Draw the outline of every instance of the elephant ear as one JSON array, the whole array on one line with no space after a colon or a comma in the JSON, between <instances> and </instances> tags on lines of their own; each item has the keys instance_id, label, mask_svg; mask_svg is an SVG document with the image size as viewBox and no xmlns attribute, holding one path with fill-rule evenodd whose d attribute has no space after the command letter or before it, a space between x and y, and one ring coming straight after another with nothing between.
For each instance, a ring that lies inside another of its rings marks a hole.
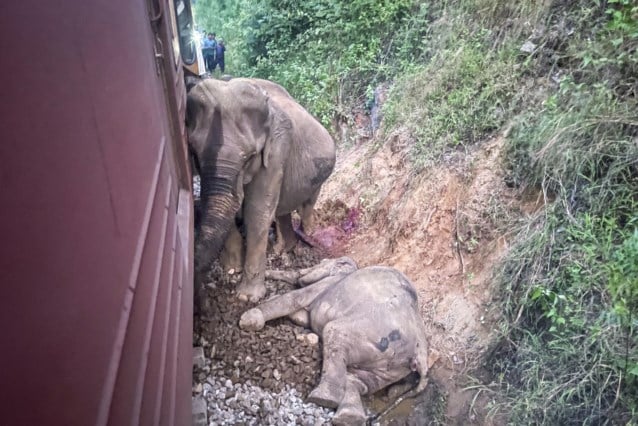
<instances>
[{"instance_id":1,"label":"elephant ear","mask_svg":"<svg viewBox=\"0 0 638 426\"><path fill-rule=\"evenodd\" d=\"M262 152L262 161L264 168L268 168L272 163L278 160L284 162L286 156L291 145L293 128L292 119L270 98L268 101L269 105L270 121L269 119L270 131ZM284 154L276 155L277 152Z\"/></svg>"}]
</instances>

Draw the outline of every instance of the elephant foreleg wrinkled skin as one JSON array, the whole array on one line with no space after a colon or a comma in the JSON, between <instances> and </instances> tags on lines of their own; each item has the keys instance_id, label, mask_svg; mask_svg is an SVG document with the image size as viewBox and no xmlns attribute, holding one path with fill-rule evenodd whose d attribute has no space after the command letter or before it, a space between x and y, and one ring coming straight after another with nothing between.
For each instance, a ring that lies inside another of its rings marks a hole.
<instances>
[{"instance_id":1,"label":"elephant foreleg wrinkled skin","mask_svg":"<svg viewBox=\"0 0 638 426\"><path fill-rule=\"evenodd\" d=\"M281 168L274 167L261 170L245 188L244 208L243 215L246 226L246 254L242 279L237 289L237 295L240 300L256 302L265 296L266 290L264 282L269 228L274 219L283 173Z\"/></svg>"}]
</instances>

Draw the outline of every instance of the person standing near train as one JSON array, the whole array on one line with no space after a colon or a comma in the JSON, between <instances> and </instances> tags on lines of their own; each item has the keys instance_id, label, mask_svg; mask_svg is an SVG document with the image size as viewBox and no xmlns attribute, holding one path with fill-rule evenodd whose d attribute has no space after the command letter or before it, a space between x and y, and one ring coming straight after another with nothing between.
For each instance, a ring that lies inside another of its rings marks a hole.
<instances>
[{"instance_id":1,"label":"person standing near train","mask_svg":"<svg viewBox=\"0 0 638 426\"><path fill-rule=\"evenodd\" d=\"M215 64L213 67L213 71L217 65L218 66L219 66L221 72L223 75L225 68L224 53L226 49L225 47L224 40L220 38L216 46Z\"/></svg>"},{"instance_id":2,"label":"person standing near train","mask_svg":"<svg viewBox=\"0 0 638 426\"><path fill-rule=\"evenodd\" d=\"M215 33L209 32L207 38L204 39L202 47L202 53L207 71L211 73L214 71L216 62L216 57L215 57L217 45L216 37Z\"/></svg>"}]
</instances>

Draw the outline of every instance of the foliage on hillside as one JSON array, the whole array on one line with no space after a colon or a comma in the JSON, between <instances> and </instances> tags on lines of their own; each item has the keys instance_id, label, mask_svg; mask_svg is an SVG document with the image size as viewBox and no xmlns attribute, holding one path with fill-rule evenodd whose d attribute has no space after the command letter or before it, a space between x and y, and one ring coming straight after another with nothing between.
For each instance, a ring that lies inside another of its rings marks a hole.
<instances>
[{"instance_id":1,"label":"foliage on hillside","mask_svg":"<svg viewBox=\"0 0 638 426\"><path fill-rule=\"evenodd\" d=\"M557 424L624 423L638 417L638 200L638 106L636 102L638 66L638 7L634 2L619 0L605 3L592 1L579 8L569 4L547 10L548 31L537 43L547 46L532 56L526 65L525 73L537 77L548 77L559 82L547 94L539 108L528 109L514 118L515 123L510 139L508 159L515 184L536 188L548 203L547 208L524 223L501 277L507 291L506 306L511 322L507 343L500 348L498 369L512 388L512 410L519 420Z\"/></svg>"},{"instance_id":2,"label":"foliage on hillside","mask_svg":"<svg viewBox=\"0 0 638 426\"><path fill-rule=\"evenodd\" d=\"M229 59L227 68L233 75L254 76L271 79L283 85L325 124L330 124L337 115L348 117L347 106L365 100L376 82L387 80L424 55L423 32L427 30L427 6L411 0L361 0L351 1L320 0L301 2L286 0L234 1L226 0L217 7L214 0L199 0L195 6L196 20L205 28L222 35L227 41Z\"/></svg>"},{"instance_id":3,"label":"foliage on hillside","mask_svg":"<svg viewBox=\"0 0 638 426\"><path fill-rule=\"evenodd\" d=\"M506 315L502 339L489 362L499 389L502 410L514 424L576 424L621 423L638 421L638 6L635 0L568 0L513 2L505 0L435 0L431 1L315 0L296 2L289 0L199 0L195 6L198 22L228 40L229 69L233 74L259 76L280 82L326 124L349 117L352 108L369 103L373 89L383 81L392 85L384 111L383 135L406 131L413 141L411 157L415 170L479 143L504 127L510 128L504 160L509 168L508 183L528 193L535 191L546 206L533 215L508 224L516 241L497 278L503 292L501 306Z\"/></svg>"}]
</instances>

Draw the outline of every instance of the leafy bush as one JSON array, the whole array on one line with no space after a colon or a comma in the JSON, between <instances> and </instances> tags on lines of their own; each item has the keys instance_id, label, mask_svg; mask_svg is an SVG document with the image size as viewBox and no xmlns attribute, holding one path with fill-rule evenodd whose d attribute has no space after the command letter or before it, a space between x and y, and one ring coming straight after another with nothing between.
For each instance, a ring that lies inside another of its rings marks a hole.
<instances>
[{"instance_id":1,"label":"leafy bush","mask_svg":"<svg viewBox=\"0 0 638 426\"><path fill-rule=\"evenodd\" d=\"M619 423L628 421L638 410L638 338L636 334L636 298L638 289L636 232L637 220L624 227L609 216L594 217L588 214L571 215L557 202L545 215L538 217L528 234L521 233L519 243L512 252L504 274L509 283L506 287L509 296L507 312L513 322L509 334L509 341L495 359L495 369L509 384L509 413L514 423L556 424L598 424L610 419ZM561 224L572 223L563 229Z\"/></svg>"}]
</instances>

